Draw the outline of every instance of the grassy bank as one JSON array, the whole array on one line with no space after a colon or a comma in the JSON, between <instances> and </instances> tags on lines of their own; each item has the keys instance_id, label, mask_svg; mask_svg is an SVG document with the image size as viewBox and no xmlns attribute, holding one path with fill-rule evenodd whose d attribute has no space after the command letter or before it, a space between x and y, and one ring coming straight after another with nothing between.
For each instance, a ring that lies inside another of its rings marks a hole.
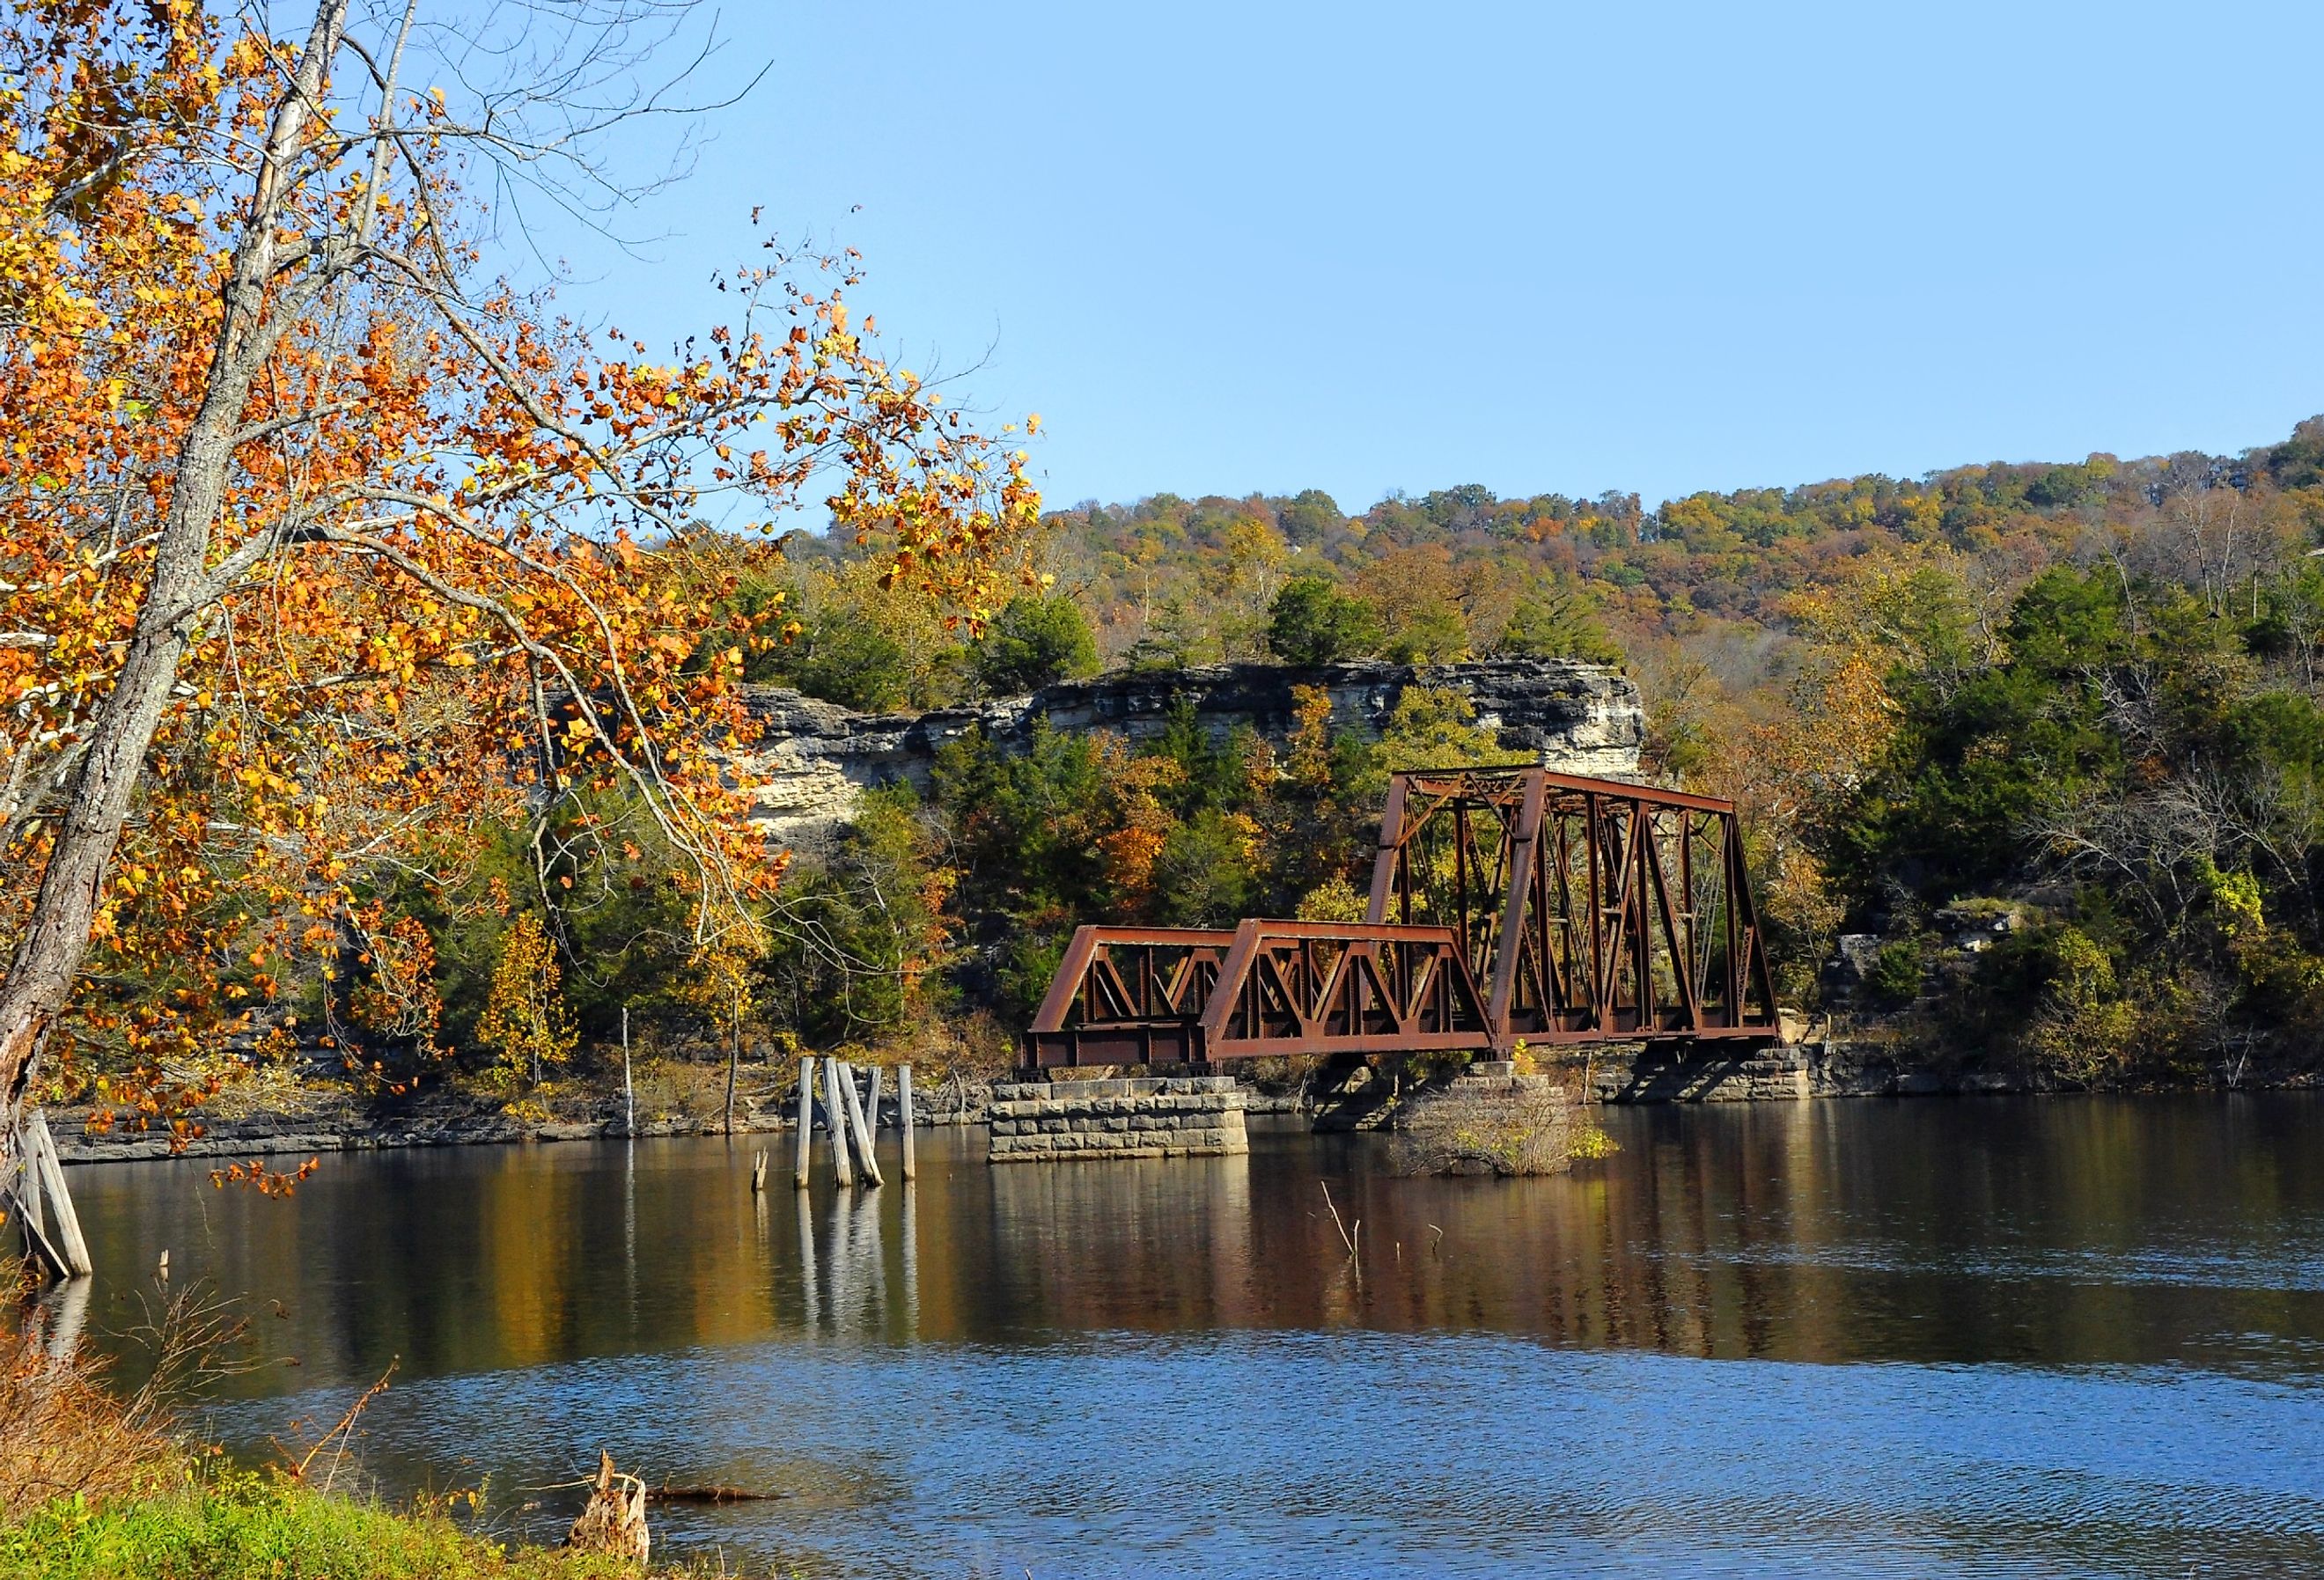
<instances>
[{"instance_id":1,"label":"grassy bank","mask_svg":"<svg viewBox=\"0 0 2324 1580\"><path fill-rule=\"evenodd\" d=\"M394 1511L259 1473L196 1477L168 1492L93 1503L78 1495L51 1501L19 1522L0 1528L0 1575L8 1580L637 1580L638 1569L615 1558L501 1544L470 1534L440 1514Z\"/></svg>"},{"instance_id":2,"label":"grassy bank","mask_svg":"<svg viewBox=\"0 0 2324 1580\"><path fill-rule=\"evenodd\" d=\"M236 1468L171 1427L167 1400L217 1371L217 1358L237 1329L198 1295L180 1294L168 1301L152 1334L157 1341L157 1382L125 1396L112 1391L87 1351L58 1359L28 1336L0 1334L0 1580L646 1580L640 1566L609 1556L501 1543L462 1528L438 1504L394 1509L314 1483L327 1465L346 1485L351 1468L335 1445L351 1428L355 1410L300 1459L263 1469ZM683 1566L653 1571L669 1580L696 1573Z\"/></svg>"}]
</instances>

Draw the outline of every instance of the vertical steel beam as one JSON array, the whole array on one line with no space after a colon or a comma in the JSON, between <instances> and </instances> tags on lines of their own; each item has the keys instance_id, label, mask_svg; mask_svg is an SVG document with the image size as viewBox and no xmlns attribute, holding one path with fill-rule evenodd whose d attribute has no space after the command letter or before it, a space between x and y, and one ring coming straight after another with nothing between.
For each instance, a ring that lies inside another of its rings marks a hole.
<instances>
[{"instance_id":1,"label":"vertical steel beam","mask_svg":"<svg viewBox=\"0 0 2324 1580\"><path fill-rule=\"evenodd\" d=\"M1503 808L1506 845L1506 902L1491 970L1488 1014L1496 1033L1509 1041L1509 1013L1516 976L1529 932L1545 932L1545 921L1529 902L1535 895L1537 847L1546 787L1538 770L1525 775L1523 795L1513 825Z\"/></svg>"},{"instance_id":2,"label":"vertical steel beam","mask_svg":"<svg viewBox=\"0 0 2324 1580\"><path fill-rule=\"evenodd\" d=\"M1583 796L1583 817L1588 855L1587 870L1587 900L1590 938L1589 984L1590 1030L1604 1031L1610 993L1607 985L1608 966L1602 943L1604 920L1601 893L1601 840L1600 798L1593 791Z\"/></svg>"},{"instance_id":3,"label":"vertical steel beam","mask_svg":"<svg viewBox=\"0 0 2324 1580\"><path fill-rule=\"evenodd\" d=\"M1655 816L1642 807L1641 815L1648 819L1644 857L1650 865L1656 910L1662 923L1685 1030L1691 1031L1701 1029L1702 1020L1693 976L1692 947L1683 939L1669 892ZM1683 849L1686 813L1680 810ZM1651 976L1652 955L1649 951L1645 968Z\"/></svg>"}]
</instances>

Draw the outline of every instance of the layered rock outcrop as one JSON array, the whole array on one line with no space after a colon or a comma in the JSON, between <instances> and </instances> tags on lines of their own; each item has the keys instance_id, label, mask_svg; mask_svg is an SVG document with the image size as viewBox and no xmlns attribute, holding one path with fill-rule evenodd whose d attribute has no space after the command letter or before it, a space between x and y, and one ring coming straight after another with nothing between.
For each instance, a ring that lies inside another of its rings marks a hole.
<instances>
[{"instance_id":1,"label":"layered rock outcrop","mask_svg":"<svg viewBox=\"0 0 2324 1580\"><path fill-rule=\"evenodd\" d=\"M1502 660L1471 663L1410 667L1374 661L1304 668L1247 664L1119 673L1054 686L1027 697L914 715L864 715L779 688L752 688L749 705L766 730L757 749L734 765L739 779L753 787L757 824L779 845L813 850L852 818L863 789L902 781L923 787L943 745L979 728L1006 746L1024 747L1040 722L1063 732L1105 728L1137 743L1159 735L1183 699L1204 728L1220 737L1245 725L1280 744L1296 726L1296 687L1318 687L1330 699L1335 728L1376 736L1386 726L1406 688L1416 685L1457 690L1473 701L1480 725L1496 730L1502 746L1563 772L1615 777L1635 774L1645 725L1636 684L1612 668L1561 660Z\"/></svg>"}]
</instances>

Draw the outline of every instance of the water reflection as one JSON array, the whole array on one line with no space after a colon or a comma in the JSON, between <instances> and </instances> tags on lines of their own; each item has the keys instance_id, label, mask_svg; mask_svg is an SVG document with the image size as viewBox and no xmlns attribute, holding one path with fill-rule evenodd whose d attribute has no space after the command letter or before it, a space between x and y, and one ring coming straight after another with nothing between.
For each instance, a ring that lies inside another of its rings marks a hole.
<instances>
[{"instance_id":1,"label":"water reflection","mask_svg":"<svg viewBox=\"0 0 2324 1580\"><path fill-rule=\"evenodd\" d=\"M2270 1098L1807 1104L1613 1113L1618 1154L1582 1176L1545 1181L1409 1180L1385 1174L1375 1141L1260 1130L1247 1158L987 1167L970 1134L925 1140L916 1185L752 1193L752 1144L669 1141L335 1158L289 1202L210 1190L201 1164L76 1169L72 1179L101 1269L92 1326L121 1326L126 1297L166 1245L176 1269L248 1297L276 1368L241 1379L219 1429L255 1443L300 1405L266 1395L367 1382L400 1354L399 1384L373 1417L376 1462L394 1483L492 1475L505 1487L560 1482L605 1442L679 1476L777 1486L781 1504L672 1515L680 1539L732 1540L788 1563L844 1559L897 1573L1360 1573L1410 1546L1445 1573L1527 1573L1550 1555L1576 1573L2169 1574L2232 1547L2231 1574L2324 1565L2324 1150L2310 1145L2324 1100Z\"/></svg>"},{"instance_id":2,"label":"water reflection","mask_svg":"<svg viewBox=\"0 0 2324 1580\"><path fill-rule=\"evenodd\" d=\"M752 1149L713 1141L409 1151L337 1158L288 1202L212 1190L198 1162L77 1169L72 1178L100 1264L97 1326L117 1327L123 1301L166 1246L181 1280L203 1275L287 1317L262 1325L270 1352L300 1366L244 1380L255 1391L373 1377L396 1354L409 1375L540 1365L585 1356L800 1335L885 1342L1015 1342L1037 1335L1233 1328L1484 1330L1705 1357L2078 1363L2196 1362L2306 1372L2324 1335L2324 1150L2301 1144L2324 1103L2275 1099L1790 1105L1615 1113L1620 1153L1587 1174L1543 1181L1412 1180L1382 1172L1375 1141L1261 1131L1247 1158L985 1167L973 1135L945 1132L924 1142L919 1182L872 1189L751 1192Z\"/></svg>"}]
</instances>

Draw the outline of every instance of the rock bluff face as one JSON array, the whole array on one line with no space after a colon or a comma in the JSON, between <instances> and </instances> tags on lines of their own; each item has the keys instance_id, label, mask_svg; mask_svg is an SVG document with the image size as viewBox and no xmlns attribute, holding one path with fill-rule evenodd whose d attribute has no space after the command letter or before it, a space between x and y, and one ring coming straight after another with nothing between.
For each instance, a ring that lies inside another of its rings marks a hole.
<instances>
[{"instance_id":1,"label":"rock bluff face","mask_svg":"<svg viewBox=\"0 0 2324 1580\"><path fill-rule=\"evenodd\" d=\"M940 747L980 727L1004 746L1023 747L1041 720L1058 731L1111 730L1135 744L1160 735L1181 698L1191 705L1200 725L1219 737L1244 725L1280 745L1296 725L1294 688L1318 687L1330 699L1334 727L1376 737L1386 725L1406 687L1415 684L1459 691L1471 698L1480 725L1497 730L1502 746L1565 772L1617 777L1635 774L1645 725L1638 691L1629 678L1604 666L1559 660L1500 660L1413 667L1370 661L1305 668L1244 664L1119 673L1052 686L1028 697L911 715L864 715L781 688L751 688L751 712L767 727L759 746L734 762L737 778L753 787L755 823L779 845L813 850L852 818L862 790L904 781L924 789Z\"/></svg>"}]
</instances>

